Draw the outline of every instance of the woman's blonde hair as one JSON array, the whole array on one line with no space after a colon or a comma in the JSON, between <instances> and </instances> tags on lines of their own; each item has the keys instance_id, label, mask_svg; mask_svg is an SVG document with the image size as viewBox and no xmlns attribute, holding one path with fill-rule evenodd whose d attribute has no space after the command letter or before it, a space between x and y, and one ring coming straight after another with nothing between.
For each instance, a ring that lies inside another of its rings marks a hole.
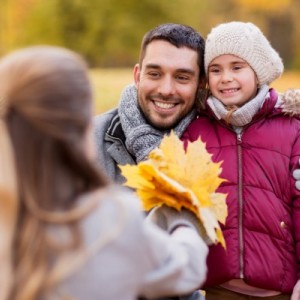
<instances>
[{"instance_id":1,"label":"woman's blonde hair","mask_svg":"<svg viewBox=\"0 0 300 300\"><path fill-rule=\"evenodd\" d=\"M78 201L82 195L108 185L108 180L100 173L86 153L85 137L92 119L92 95L86 65L82 58L73 52L63 48L47 46L36 46L17 51L3 58L0 62L0 155L1 159L0 172L0 221L1 289L0 299L23 300L35 299L60 280L64 273L57 272L55 261L59 254L63 255L70 250L79 249L81 244L79 222L92 206L78 206ZM55 226L63 227L68 234L67 242L61 243L50 234Z\"/></svg>"},{"instance_id":2,"label":"woman's blonde hair","mask_svg":"<svg viewBox=\"0 0 300 300\"><path fill-rule=\"evenodd\" d=\"M17 186L14 162L10 139L7 132L6 124L0 118L0 201L1 205L0 210L0 259L1 263L0 276L0 299L7 299L13 283L13 256L12 252L13 246L13 239L16 225L18 210L18 197Z\"/></svg>"}]
</instances>

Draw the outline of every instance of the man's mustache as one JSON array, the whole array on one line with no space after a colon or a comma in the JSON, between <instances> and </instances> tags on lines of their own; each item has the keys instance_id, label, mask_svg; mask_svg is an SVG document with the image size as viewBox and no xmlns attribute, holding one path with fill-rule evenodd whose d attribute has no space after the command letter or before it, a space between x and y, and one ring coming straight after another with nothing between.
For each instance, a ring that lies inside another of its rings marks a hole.
<instances>
[{"instance_id":1,"label":"man's mustache","mask_svg":"<svg viewBox=\"0 0 300 300\"><path fill-rule=\"evenodd\" d=\"M159 94L153 94L148 97L148 98L154 101L165 101L180 102L181 100L181 98L173 96L166 96Z\"/></svg>"}]
</instances>

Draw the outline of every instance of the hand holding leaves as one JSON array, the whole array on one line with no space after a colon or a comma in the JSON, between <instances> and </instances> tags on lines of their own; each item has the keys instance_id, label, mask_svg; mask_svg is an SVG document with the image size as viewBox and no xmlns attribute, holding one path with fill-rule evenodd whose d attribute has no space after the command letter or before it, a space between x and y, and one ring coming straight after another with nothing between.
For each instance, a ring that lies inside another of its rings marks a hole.
<instances>
[{"instance_id":1,"label":"hand holding leaves","mask_svg":"<svg viewBox=\"0 0 300 300\"><path fill-rule=\"evenodd\" d=\"M125 185L136 189L137 194L141 200L143 207L147 211L155 207L159 207L163 204L174 208L179 211L184 207L194 213L204 228L207 236L213 243L220 242L225 248L225 242L218 221L224 223L227 216L226 195L215 192L218 187L224 180L219 177L221 170L220 163L215 163L211 161L211 155L206 151L204 143L199 140L189 144L185 152L183 144L173 132L168 136L164 137L159 147L150 152L148 159L134 166L128 165L124 166L120 166L123 175L127 180Z\"/></svg>"}]
</instances>

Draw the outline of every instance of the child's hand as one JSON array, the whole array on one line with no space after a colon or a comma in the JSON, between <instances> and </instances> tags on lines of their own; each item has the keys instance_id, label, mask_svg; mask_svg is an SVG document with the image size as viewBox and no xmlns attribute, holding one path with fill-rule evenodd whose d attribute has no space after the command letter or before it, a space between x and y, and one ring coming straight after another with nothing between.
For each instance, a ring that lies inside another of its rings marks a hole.
<instances>
[{"instance_id":1,"label":"child's hand","mask_svg":"<svg viewBox=\"0 0 300 300\"><path fill-rule=\"evenodd\" d=\"M300 190L300 166L299 169L295 169L293 173L293 178L296 180L295 185L297 190ZM300 159L299 161L299 166L300 164Z\"/></svg>"},{"instance_id":2,"label":"child's hand","mask_svg":"<svg viewBox=\"0 0 300 300\"><path fill-rule=\"evenodd\" d=\"M291 298L291 300L299 300L300 298L300 281L299 279L294 287L293 292Z\"/></svg>"}]
</instances>

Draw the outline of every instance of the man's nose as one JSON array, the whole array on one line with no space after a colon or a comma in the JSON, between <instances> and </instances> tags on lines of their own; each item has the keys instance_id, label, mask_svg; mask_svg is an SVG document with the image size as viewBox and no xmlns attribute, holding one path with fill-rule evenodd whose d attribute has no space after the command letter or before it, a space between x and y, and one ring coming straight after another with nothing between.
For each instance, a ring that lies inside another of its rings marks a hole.
<instances>
[{"instance_id":1,"label":"man's nose","mask_svg":"<svg viewBox=\"0 0 300 300\"><path fill-rule=\"evenodd\" d=\"M164 96L174 95L175 91L175 84L174 79L170 76L165 76L160 82L158 89L160 94L162 94Z\"/></svg>"}]
</instances>

